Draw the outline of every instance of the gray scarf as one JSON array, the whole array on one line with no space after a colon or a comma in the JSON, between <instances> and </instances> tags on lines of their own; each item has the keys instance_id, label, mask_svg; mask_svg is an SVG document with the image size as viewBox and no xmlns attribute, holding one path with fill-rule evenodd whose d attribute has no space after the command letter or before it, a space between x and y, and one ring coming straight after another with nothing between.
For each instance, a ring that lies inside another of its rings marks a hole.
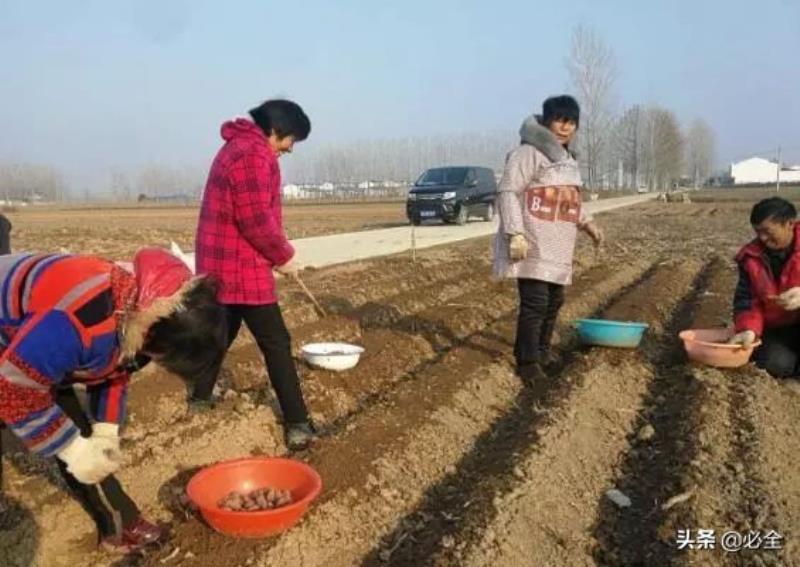
<instances>
[{"instance_id":1,"label":"gray scarf","mask_svg":"<svg viewBox=\"0 0 800 567\"><path fill-rule=\"evenodd\" d=\"M521 142L532 145L546 156L553 163L564 161L574 157L574 153L563 147L553 133L547 128L541 124L541 116L537 115L530 115L523 123L519 131Z\"/></svg>"}]
</instances>

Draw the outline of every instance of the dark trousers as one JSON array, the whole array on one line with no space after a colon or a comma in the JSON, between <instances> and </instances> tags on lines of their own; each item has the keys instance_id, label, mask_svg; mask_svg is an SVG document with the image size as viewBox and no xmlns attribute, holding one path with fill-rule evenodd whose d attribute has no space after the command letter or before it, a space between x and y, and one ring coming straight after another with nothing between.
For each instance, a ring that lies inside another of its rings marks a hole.
<instances>
[{"instance_id":1,"label":"dark trousers","mask_svg":"<svg viewBox=\"0 0 800 567\"><path fill-rule=\"evenodd\" d=\"M786 327L766 330L762 338L762 344L755 352L753 358L757 366L764 369L773 376L779 378L795 377L800 375L800 326Z\"/></svg>"},{"instance_id":2,"label":"dark trousers","mask_svg":"<svg viewBox=\"0 0 800 567\"><path fill-rule=\"evenodd\" d=\"M61 460L56 459L60 471L70 491L96 523L100 538L120 534L122 529L130 525L139 517L140 513L136 505L124 491L118 480L112 475L95 485L82 484L69 473L65 464ZM58 389L56 396L56 402L80 430L82 435L86 437L90 436L92 431L91 423L84 411L73 388L67 387ZM0 445L0 467L2 467L2 445ZM0 482L2 479L2 473L0 469Z\"/></svg>"},{"instance_id":3,"label":"dark trousers","mask_svg":"<svg viewBox=\"0 0 800 567\"><path fill-rule=\"evenodd\" d=\"M519 297L520 301L514 354L518 367L540 361L542 357L549 349L558 313L564 302L564 286L538 280L519 278L518 283Z\"/></svg>"},{"instance_id":4,"label":"dark trousers","mask_svg":"<svg viewBox=\"0 0 800 567\"><path fill-rule=\"evenodd\" d=\"M11 250L10 235L12 227L11 223L4 215L0 214L0 255L10 254Z\"/></svg>"},{"instance_id":5,"label":"dark trousers","mask_svg":"<svg viewBox=\"0 0 800 567\"><path fill-rule=\"evenodd\" d=\"M286 423L300 423L308 421L308 413L303 397L296 368L291 353L291 339L278 303L267 305L227 305L227 311L229 334L229 347L235 339L243 322L247 325L264 357L269 378L278 400ZM210 399L222 364L197 380L192 397L197 400Z\"/></svg>"}]
</instances>

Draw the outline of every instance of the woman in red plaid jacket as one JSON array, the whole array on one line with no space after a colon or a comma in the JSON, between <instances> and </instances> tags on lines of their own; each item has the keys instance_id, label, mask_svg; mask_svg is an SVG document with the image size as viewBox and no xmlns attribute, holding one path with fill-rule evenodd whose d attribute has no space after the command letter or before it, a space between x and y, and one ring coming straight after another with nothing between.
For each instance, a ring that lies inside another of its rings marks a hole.
<instances>
[{"instance_id":1,"label":"woman in red plaid jacket","mask_svg":"<svg viewBox=\"0 0 800 567\"><path fill-rule=\"evenodd\" d=\"M306 139L310 131L310 121L300 106L293 102L284 100L270 100L249 112L252 120L241 118L223 123L221 133L224 143L212 164L204 195L196 238L196 268L198 273L213 275L220 283L219 301L227 307L231 344L237 335L243 321L251 332L264 356L269 376L282 410L287 444L290 449L304 448L311 440L314 433L303 398L296 369L291 355L290 336L284 322L278 302L273 271L290 276L298 270L294 249L288 241L282 226L280 156L292 151L294 143ZM213 389L219 371L218 367L197 381L191 403L196 407L213 406Z\"/></svg>"}]
</instances>

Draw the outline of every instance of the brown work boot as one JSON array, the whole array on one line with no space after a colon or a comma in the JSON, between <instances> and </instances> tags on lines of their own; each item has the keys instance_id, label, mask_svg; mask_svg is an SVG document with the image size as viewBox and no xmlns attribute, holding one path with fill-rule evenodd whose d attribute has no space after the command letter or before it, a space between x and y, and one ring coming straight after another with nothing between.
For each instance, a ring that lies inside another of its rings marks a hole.
<instances>
[{"instance_id":1,"label":"brown work boot","mask_svg":"<svg viewBox=\"0 0 800 567\"><path fill-rule=\"evenodd\" d=\"M129 526L124 528L121 534L112 536L108 536L102 539L101 546L111 552L130 553L142 549L149 545L161 543L166 539L166 531L157 525L146 520L141 516Z\"/></svg>"}]
</instances>

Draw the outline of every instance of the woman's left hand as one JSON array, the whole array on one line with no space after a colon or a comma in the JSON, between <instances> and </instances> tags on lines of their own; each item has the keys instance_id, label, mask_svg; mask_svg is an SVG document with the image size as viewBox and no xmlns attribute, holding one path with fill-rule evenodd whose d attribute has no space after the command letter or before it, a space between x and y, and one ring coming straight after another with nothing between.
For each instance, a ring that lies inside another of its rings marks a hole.
<instances>
[{"instance_id":1,"label":"woman's left hand","mask_svg":"<svg viewBox=\"0 0 800 567\"><path fill-rule=\"evenodd\" d=\"M119 459L121 457L120 448L119 425L114 423L99 422L92 425L92 435L99 438L103 438L110 443L114 453L116 453Z\"/></svg>"},{"instance_id":2,"label":"woman's left hand","mask_svg":"<svg viewBox=\"0 0 800 567\"><path fill-rule=\"evenodd\" d=\"M599 247L605 241L605 237L602 229L593 222L585 224L584 231L591 237L595 245L595 246Z\"/></svg>"}]
</instances>

